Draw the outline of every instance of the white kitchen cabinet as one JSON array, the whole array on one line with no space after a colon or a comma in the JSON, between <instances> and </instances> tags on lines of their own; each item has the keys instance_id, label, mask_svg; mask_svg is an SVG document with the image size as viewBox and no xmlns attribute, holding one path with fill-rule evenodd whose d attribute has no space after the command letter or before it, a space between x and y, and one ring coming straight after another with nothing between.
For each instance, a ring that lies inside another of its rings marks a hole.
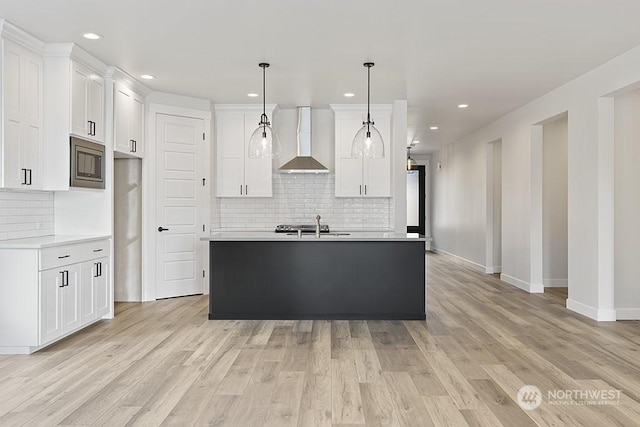
<instances>
[{"instance_id":1,"label":"white kitchen cabinet","mask_svg":"<svg viewBox=\"0 0 640 427\"><path fill-rule=\"evenodd\" d=\"M216 106L215 113L216 175L216 196L221 197L272 197L272 159L251 159L247 156L250 137L259 124L262 107L254 106ZM267 106L267 115L272 119L275 106Z\"/></svg>"},{"instance_id":2,"label":"white kitchen cabinet","mask_svg":"<svg viewBox=\"0 0 640 427\"><path fill-rule=\"evenodd\" d=\"M382 136L385 146L385 157L380 159L356 158L351 158L351 147L354 136L361 127L366 117L366 106L332 105L335 115L335 160L336 176L335 197L391 197L391 134L390 130L392 106L382 105L371 106L371 117Z\"/></svg>"},{"instance_id":3,"label":"white kitchen cabinet","mask_svg":"<svg viewBox=\"0 0 640 427\"><path fill-rule=\"evenodd\" d=\"M100 319L111 314L113 301L108 275L110 262L109 251L110 243L107 238L83 243L72 243L44 248L30 247L18 241L0 244L0 283L7 284L15 283L19 286L0 286L0 311L2 318L0 325L0 353L30 353L54 342Z\"/></svg>"},{"instance_id":4,"label":"white kitchen cabinet","mask_svg":"<svg viewBox=\"0 0 640 427\"><path fill-rule=\"evenodd\" d=\"M42 98L43 62L41 56L7 39L2 39L2 85L4 90L2 94L2 124L0 124L2 142L0 144L0 187L5 188L31 190L41 190L43 177L40 152L42 144L42 115L43 105Z\"/></svg>"},{"instance_id":5,"label":"white kitchen cabinet","mask_svg":"<svg viewBox=\"0 0 640 427\"><path fill-rule=\"evenodd\" d=\"M114 151L127 157L137 157L142 158L144 155L144 120L145 102L143 96L120 84L116 83L114 86Z\"/></svg>"},{"instance_id":6,"label":"white kitchen cabinet","mask_svg":"<svg viewBox=\"0 0 640 427\"><path fill-rule=\"evenodd\" d=\"M88 67L72 59L71 64L71 133L79 137L104 143L105 104L104 93L105 89L104 78L96 72Z\"/></svg>"},{"instance_id":7,"label":"white kitchen cabinet","mask_svg":"<svg viewBox=\"0 0 640 427\"><path fill-rule=\"evenodd\" d=\"M93 289L95 297L96 318L102 318L110 313L113 305L113 293L110 288L109 282L110 261L109 257L104 257L97 260L93 263L96 270L93 276Z\"/></svg>"}]
</instances>

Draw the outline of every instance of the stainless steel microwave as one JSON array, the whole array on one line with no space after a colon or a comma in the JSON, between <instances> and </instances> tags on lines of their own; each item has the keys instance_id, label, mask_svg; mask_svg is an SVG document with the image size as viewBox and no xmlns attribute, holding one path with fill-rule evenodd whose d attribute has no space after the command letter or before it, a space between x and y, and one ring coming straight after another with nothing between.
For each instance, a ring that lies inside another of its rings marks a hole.
<instances>
[{"instance_id":1,"label":"stainless steel microwave","mask_svg":"<svg viewBox=\"0 0 640 427\"><path fill-rule=\"evenodd\" d=\"M70 137L71 166L70 177L70 186L75 187L81 187L99 189L105 189L105 146L100 144L74 137Z\"/></svg>"}]
</instances>

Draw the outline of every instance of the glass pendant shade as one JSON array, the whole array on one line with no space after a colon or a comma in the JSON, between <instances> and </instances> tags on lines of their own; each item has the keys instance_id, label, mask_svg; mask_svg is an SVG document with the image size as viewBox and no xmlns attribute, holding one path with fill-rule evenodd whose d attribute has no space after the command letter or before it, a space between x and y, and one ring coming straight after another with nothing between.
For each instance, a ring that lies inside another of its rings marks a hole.
<instances>
[{"instance_id":1,"label":"glass pendant shade","mask_svg":"<svg viewBox=\"0 0 640 427\"><path fill-rule=\"evenodd\" d=\"M269 125L261 123L258 127L252 134L250 139L248 152L249 158L272 158L280 156L280 144L277 136Z\"/></svg>"},{"instance_id":2,"label":"glass pendant shade","mask_svg":"<svg viewBox=\"0 0 640 427\"><path fill-rule=\"evenodd\" d=\"M373 124L368 124L365 122L360 130L356 134L352 142L351 157L356 158L384 158L384 144L380 133Z\"/></svg>"},{"instance_id":3,"label":"glass pendant shade","mask_svg":"<svg viewBox=\"0 0 640 427\"><path fill-rule=\"evenodd\" d=\"M371 62L367 62L363 64L367 69L367 117L365 122L363 122L363 126L356 134L353 140L351 148L351 158L384 158L384 143L380 132L375 128L374 123L371 119L370 114L370 70L375 64Z\"/></svg>"},{"instance_id":4,"label":"glass pendant shade","mask_svg":"<svg viewBox=\"0 0 640 427\"><path fill-rule=\"evenodd\" d=\"M408 146L407 149L407 170L412 170L416 165L417 167L417 162L413 159L411 157L410 153L412 146Z\"/></svg>"},{"instance_id":5,"label":"glass pendant shade","mask_svg":"<svg viewBox=\"0 0 640 427\"><path fill-rule=\"evenodd\" d=\"M277 135L274 132L269 121L266 111L265 101L266 96L265 69L271 65L268 63L260 63L258 66L262 68L263 74L263 109L257 129L252 134L250 138L248 152L248 157L253 159L262 158L275 158L280 156L280 147Z\"/></svg>"}]
</instances>

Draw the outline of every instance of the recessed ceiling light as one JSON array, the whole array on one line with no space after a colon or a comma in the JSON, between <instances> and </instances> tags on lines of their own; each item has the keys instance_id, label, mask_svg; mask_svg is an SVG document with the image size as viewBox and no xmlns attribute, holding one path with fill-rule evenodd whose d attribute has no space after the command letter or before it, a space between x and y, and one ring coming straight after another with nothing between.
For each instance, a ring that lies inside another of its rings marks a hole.
<instances>
[{"instance_id":1,"label":"recessed ceiling light","mask_svg":"<svg viewBox=\"0 0 640 427\"><path fill-rule=\"evenodd\" d=\"M147 74L142 74L144 75L139 76L143 79L147 80L151 80L155 78L155 76Z\"/></svg>"},{"instance_id":2,"label":"recessed ceiling light","mask_svg":"<svg viewBox=\"0 0 640 427\"><path fill-rule=\"evenodd\" d=\"M458 107L459 108L463 109L468 107L470 105L466 104L459 104Z\"/></svg>"},{"instance_id":3,"label":"recessed ceiling light","mask_svg":"<svg viewBox=\"0 0 640 427\"><path fill-rule=\"evenodd\" d=\"M102 38L102 36L98 34L92 33L88 32L90 33L85 33L84 32L83 37L90 40L97 40Z\"/></svg>"},{"instance_id":4,"label":"recessed ceiling light","mask_svg":"<svg viewBox=\"0 0 640 427\"><path fill-rule=\"evenodd\" d=\"M256 93L248 93L247 96L252 97L258 97L258 94Z\"/></svg>"},{"instance_id":5,"label":"recessed ceiling light","mask_svg":"<svg viewBox=\"0 0 640 427\"><path fill-rule=\"evenodd\" d=\"M348 92L343 94L345 95L343 96L348 97L353 97L356 95L353 93Z\"/></svg>"},{"instance_id":6,"label":"recessed ceiling light","mask_svg":"<svg viewBox=\"0 0 640 427\"><path fill-rule=\"evenodd\" d=\"M438 126L431 126L430 129L433 130L438 130Z\"/></svg>"}]
</instances>

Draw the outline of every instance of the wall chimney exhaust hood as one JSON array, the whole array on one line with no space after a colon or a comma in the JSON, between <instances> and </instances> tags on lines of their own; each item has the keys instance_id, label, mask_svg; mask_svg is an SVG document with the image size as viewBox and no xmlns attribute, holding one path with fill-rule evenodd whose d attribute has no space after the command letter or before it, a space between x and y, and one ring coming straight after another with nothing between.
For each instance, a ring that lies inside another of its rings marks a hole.
<instances>
[{"instance_id":1,"label":"wall chimney exhaust hood","mask_svg":"<svg viewBox=\"0 0 640 427\"><path fill-rule=\"evenodd\" d=\"M278 169L283 173L326 173L330 172L327 168L311 156L311 107L298 107L297 140L297 156Z\"/></svg>"}]
</instances>

